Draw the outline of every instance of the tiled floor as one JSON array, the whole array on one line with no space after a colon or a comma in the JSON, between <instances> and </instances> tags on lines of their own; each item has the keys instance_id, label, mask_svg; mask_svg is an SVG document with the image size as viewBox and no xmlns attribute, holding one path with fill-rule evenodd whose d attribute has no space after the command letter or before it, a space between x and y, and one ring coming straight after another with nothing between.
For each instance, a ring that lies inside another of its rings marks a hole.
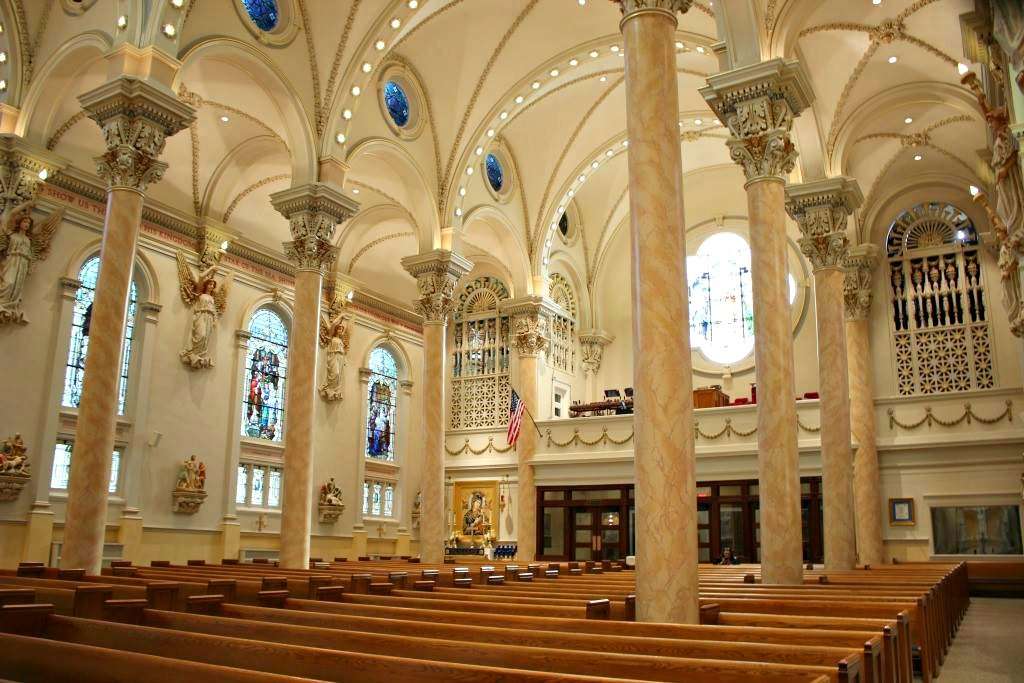
<instances>
[{"instance_id":1,"label":"tiled floor","mask_svg":"<svg viewBox=\"0 0 1024 683\"><path fill-rule=\"evenodd\" d=\"M1024 682L1024 600L985 598L973 598L966 617L943 664L938 681L942 683L1001 683Z\"/></svg>"}]
</instances>

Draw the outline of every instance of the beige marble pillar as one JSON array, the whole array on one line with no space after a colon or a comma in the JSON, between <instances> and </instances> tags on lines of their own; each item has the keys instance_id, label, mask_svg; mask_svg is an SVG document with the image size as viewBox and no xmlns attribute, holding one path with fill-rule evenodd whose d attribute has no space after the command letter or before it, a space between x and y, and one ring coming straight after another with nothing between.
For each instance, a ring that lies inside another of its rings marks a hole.
<instances>
[{"instance_id":1,"label":"beige marble pillar","mask_svg":"<svg viewBox=\"0 0 1024 683\"><path fill-rule=\"evenodd\" d=\"M843 298L845 277L844 262L848 248L846 230L848 218L864 199L856 181L845 176L788 186L786 208L801 230L800 249L811 262L815 285L815 294L821 424L820 436L823 484L825 568L839 570L852 569L856 562L856 534L854 524L853 484L853 461L851 445L850 402Z\"/></svg>"},{"instance_id":2,"label":"beige marble pillar","mask_svg":"<svg viewBox=\"0 0 1024 683\"><path fill-rule=\"evenodd\" d=\"M846 315L847 353L849 373L849 391L852 435L857 447L853 464L854 507L858 558L860 563L876 565L884 562L883 529L883 504L880 484L870 342L870 313L872 301L872 274L879 261L879 247L869 244L863 244L849 249L845 262L847 268L844 292Z\"/></svg>"},{"instance_id":3,"label":"beige marble pillar","mask_svg":"<svg viewBox=\"0 0 1024 683\"><path fill-rule=\"evenodd\" d=\"M284 459L280 558L281 566L287 568L308 568L313 500L313 450L315 422L318 333L323 275L336 258L336 249L331 242L336 226L351 217L358 209L358 203L331 186L321 182L291 188L271 195L272 204L288 221L293 240L284 244L285 253L296 267L293 317L290 331L284 429Z\"/></svg>"},{"instance_id":4,"label":"beige marble pillar","mask_svg":"<svg viewBox=\"0 0 1024 683\"><path fill-rule=\"evenodd\" d=\"M551 300L540 297L530 296L504 302L501 307L502 314L510 316L513 322L512 343L518 352L517 369L513 385L529 412L535 416L540 413L539 398L539 386L543 355L549 345L550 321L558 310ZM524 414L520 435L515 447L517 462L517 485L515 530L517 546L517 560L531 563L537 556L537 507L535 474L533 462L537 447L538 431L531 417Z\"/></svg>"},{"instance_id":5,"label":"beige marble pillar","mask_svg":"<svg viewBox=\"0 0 1024 683\"><path fill-rule=\"evenodd\" d=\"M404 258L401 265L417 280L419 297L414 303L424 319L423 334L423 422L422 426L423 464L421 483L422 504L420 510L419 547L422 561L426 563L440 563L444 556L443 546L446 532L446 521L444 478L445 463L444 456L446 361L446 331L448 320L453 308L453 293L458 280L472 269L472 263L459 255L447 250L437 249L427 253Z\"/></svg>"},{"instance_id":6,"label":"beige marble pillar","mask_svg":"<svg viewBox=\"0 0 1024 683\"><path fill-rule=\"evenodd\" d=\"M102 127L107 151L96 159L98 174L107 182L108 190L99 275L93 303L89 347L86 360L75 447L71 465L61 566L98 573L102 559L107 505L107 487L115 438L122 339L145 191L149 183L159 181L167 167L157 159L164 149L166 137L186 127L195 117L191 107L179 101L170 90L146 81L124 75L78 98L89 116Z\"/></svg>"},{"instance_id":7,"label":"beige marble pillar","mask_svg":"<svg viewBox=\"0 0 1024 683\"><path fill-rule=\"evenodd\" d=\"M623 0L621 28L624 39L632 261L632 287L635 415L634 419L637 577L637 620L693 624L699 621L697 557L695 450L693 435L692 375L689 339L681 159L678 129L679 110L675 39L678 12L686 12L692 3L688 0Z\"/></svg>"},{"instance_id":8,"label":"beige marble pillar","mask_svg":"<svg viewBox=\"0 0 1024 683\"><path fill-rule=\"evenodd\" d=\"M795 584L802 581L802 548L799 470L793 356L792 323L790 314L784 185L785 178L794 166L797 154L790 137L793 119L811 103L811 89L808 79L796 62L777 59L713 75L701 93L721 121L729 128L732 137L728 142L731 156L743 169L746 179L751 248L755 330L755 363L757 384L759 485L762 575L764 583Z\"/></svg>"}]
</instances>

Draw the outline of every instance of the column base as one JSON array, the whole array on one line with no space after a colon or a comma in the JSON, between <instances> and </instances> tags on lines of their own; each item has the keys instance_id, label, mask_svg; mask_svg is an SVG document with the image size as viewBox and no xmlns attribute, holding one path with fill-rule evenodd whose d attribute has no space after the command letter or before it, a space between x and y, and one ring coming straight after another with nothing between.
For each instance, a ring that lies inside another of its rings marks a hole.
<instances>
[{"instance_id":1,"label":"column base","mask_svg":"<svg viewBox=\"0 0 1024 683\"><path fill-rule=\"evenodd\" d=\"M49 565L53 536L54 515L48 503L36 502L28 514L26 530L21 557L21 561L28 562L42 562Z\"/></svg>"},{"instance_id":2,"label":"column base","mask_svg":"<svg viewBox=\"0 0 1024 683\"><path fill-rule=\"evenodd\" d=\"M236 516L227 516L222 520L221 527L221 536L222 558L232 559L239 558L240 554L240 536L241 526Z\"/></svg>"},{"instance_id":3,"label":"column base","mask_svg":"<svg viewBox=\"0 0 1024 683\"><path fill-rule=\"evenodd\" d=\"M352 539L352 554L356 559L367 555L368 540L367 542L368 533L361 525L353 528Z\"/></svg>"},{"instance_id":4,"label":"column base","mask_svg":"<svg viewBox=\"0 0 1024 683\"><path fill-rule=\"evenodd\" d=\"M118 541L122 546L122 559L129 560L136 564L141 564L143 560L141 556L142 547L143 521L139 510L135 508L125 508L119 522Z\"/></svg>"}]
</instances>

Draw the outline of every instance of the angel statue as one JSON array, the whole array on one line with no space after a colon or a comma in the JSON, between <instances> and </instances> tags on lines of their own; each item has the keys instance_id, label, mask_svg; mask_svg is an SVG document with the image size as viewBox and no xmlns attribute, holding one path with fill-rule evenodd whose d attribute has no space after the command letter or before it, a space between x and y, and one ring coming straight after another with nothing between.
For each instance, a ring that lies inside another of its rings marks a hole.
<instances>
[{"instance_id":1,"label":"angel statue","mask_svg":"<svg viewBox=\"0 0 1024 683\"><path fill-rule=\"evenodd\" d=\"M351 297L336 296L330 306L321 315L319 330L320 345L326 349L325 375L323 383L319 387L319 393L327 401L342 400L343 384L343 372L346 362L350 336L349 323L351 314L346 310Z\"/></svg>"},{"instance_id":2,"label":"angel statue","mask_svg":"<svg viewBox=\"0 0 1024 683\"><path fill-rule=\"evenodd\" d=\"M209 347L216 320L226 307L229 279L218 285L214 276L219 262L218 256L210 267L204 270L194 279L183 252L178 250L177 255L179 282L181 298L185 304L192 307L192 319L188 345L179 355L183 363L194 369L200 369L212 367L214 363L209 354Z\"/></svg>"},{"instance_id":3,"label":"angel statue","mask_svg":"<svg viewBox=\"0 0 1024 683\"><path fill-rule=\"evenodd\" d=\"M22 298L25 284L34 264L45 259L49 253L53 237L64 216L64 209L57 210L38 225L31 214L35 204L31 201L13 208L7 216L0 234L0 324L13 323L26 324L21 308Z\"/></svg>"}]
</instances>

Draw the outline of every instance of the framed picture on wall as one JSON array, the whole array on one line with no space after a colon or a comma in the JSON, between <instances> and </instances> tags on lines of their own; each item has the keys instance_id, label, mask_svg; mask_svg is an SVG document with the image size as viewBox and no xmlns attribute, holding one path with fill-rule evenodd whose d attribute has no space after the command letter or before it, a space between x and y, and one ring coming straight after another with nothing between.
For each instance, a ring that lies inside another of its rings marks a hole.
<instances>
[{"instance_id":1,"label":"framed picture on wall","mask_svg":"<svg viewBox=\"0 0 1024 683\"><path fill-rule=\"evenodd\" d=\"M914 502L914 498L889 498L889 522L890 526L899 526L901 525L912 526L916 524L916 520Z\"/></svg>"}]
</instances>

